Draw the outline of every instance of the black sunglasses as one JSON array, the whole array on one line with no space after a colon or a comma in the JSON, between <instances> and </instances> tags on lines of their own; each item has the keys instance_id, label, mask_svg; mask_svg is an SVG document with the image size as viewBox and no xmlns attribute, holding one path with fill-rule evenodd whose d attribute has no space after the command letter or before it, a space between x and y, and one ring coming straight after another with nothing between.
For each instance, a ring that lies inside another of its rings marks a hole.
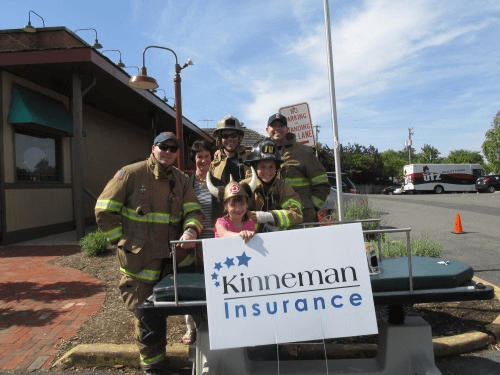
<instances>
[{"instance_id":1,"label":"black sunglasses","mask_svg":"<svg viewBox=\"0 0 500 375\"><path fill-rule=\"evenodd\" d=\"M234 133L226 134L228 133L222 134L221 133L221 138L223 139L236 138L240 135L236 132L232 132Z\"/></svg>"},{"instance_id":2,"label":"black sunglasses","mask_svg":"<svg viewBox=\"0 0 500 375\"><path fill-rule=\"evenodd\" d=\"M157 147L162 151L169 151L173 153L176 153L178 151L178 147L160 143L161 144L157 144Z\"/></svg>"}]
</instances>

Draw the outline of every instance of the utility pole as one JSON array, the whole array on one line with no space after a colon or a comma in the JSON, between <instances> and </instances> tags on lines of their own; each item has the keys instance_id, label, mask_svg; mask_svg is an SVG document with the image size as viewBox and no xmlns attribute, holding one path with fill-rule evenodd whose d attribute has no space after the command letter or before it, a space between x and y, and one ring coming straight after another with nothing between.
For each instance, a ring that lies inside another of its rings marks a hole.
<instances>
[{"instance_id":1,"label":"utility pole","mask_svg":"<svg viewBox=\"0 0 500 375\"><path fill-rule=\"evenodd\" d=\"M405 141L405 146L409 147L408 148L409 156L409 164L412 164L412 160L411 153L412 145L411 136L415 134L412 132L413 128L408 128L408 139L409 140Z\"/></svg>"},{"instance_id":2,"label":"utility pole","mask_svg":"<svg viewBox=\"0 0 500 375\"><path fill-rule=\"evenodd\" d=\"M319 125L316 125L312 127L315 128L316 134L316 139L315 137L316 143L316 157L318 157L317 142L318 144L318 135L320 131L319 130L320 126Z\"/></svg>"}]
</instances>

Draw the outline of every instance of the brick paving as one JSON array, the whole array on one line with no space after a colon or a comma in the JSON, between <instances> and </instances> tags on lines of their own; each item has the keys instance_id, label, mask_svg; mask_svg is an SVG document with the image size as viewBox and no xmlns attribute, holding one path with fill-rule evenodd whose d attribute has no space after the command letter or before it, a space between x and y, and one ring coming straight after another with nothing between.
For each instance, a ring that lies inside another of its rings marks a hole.
<instances>
[{"instance_id":1,"label":"brick paving","mask_svg":"<svg viewBox=\"0 0 500 375\"><path fill-rule=\"evenodd\" d=\"M41 369L49 369L54 359L57 344L73 336L89 317L98 311L104 302L105 294L103 284L98 280L75 269L48 264L52 260L63 255L73 254L81 250L78 245L66 246L34 246L18 247L14 246L0 248L0 370L34 371Z\"/></svg>"}]
</instances>

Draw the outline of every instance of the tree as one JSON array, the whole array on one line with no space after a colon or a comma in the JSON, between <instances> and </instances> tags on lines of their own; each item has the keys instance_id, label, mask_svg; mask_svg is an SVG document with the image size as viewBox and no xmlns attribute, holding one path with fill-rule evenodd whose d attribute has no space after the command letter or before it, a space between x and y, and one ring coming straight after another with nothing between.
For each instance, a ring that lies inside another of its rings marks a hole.
<instances>
[{"instance_id":1,"label":"tree","mask_svg":"<svg viewBox=\"0 0 500 375\"><path fill-rule=\"evenodd\" d=\"M378 149L371 145L367 148L356 143L352 145L350 143L346 146L340 145L340 161L342 172L346 172L355 183L367 184L372 183L383 176L383 172L382 163ZM334 150L330 149L327 145L318 145L318 158L328 172L335 170L334 155Z\"/></svg>"},{"instance_id":2,"label":"tree","mask_svg":"<svg viewBox=\"0 0 500 375\"><path fill-rule=\"evenodd\" d=\"M394 177L403 178L403 168L407 163L407 156L405 150L398 152L390 149L380 154L382 162L383 168L383 173L387 176L391 178L392 183L394 183Z\"/></svg>"},{"instance_id":3,"label":"tree","mask_svg":"<svg viewBox=\"0 0 500 375\"><path fill-rule=\"evenodd\" d=\"M486 140L483 142L482 149L488 164L485 168L490 172L496 173L500 173L500 111L498 111L493 120L491 126L493 127L487 131L485 135Z\"/></svg>"},{"instance_id":4,"label":"tree","mask_svg":"<svg viewBox=\"0 0 500 375\"><path fill-rule=\"evenodd\" d=\"M356 143L352 145L349 142L347 146L341 146L341 161L342 171L346 172L355 183L366 184L374 183L378 179L382 178L382 163L377 149L371 145L367 148Z\"/></svg>"},{"instance_id":5,"label":"tree","mask_svg":"<svg viewBox=\"0 0 500 375\"><path fill-rule=\"evenodd\" d=\"M424 144L424 145L421 149L420 153L416 155L416 158L415 163L425 164L432 163L438 163L443 159L439 158L440 152L434 147L430 145L426 144Z\"/></svg>"},{"instance_id":6,"label":"tree","mask_svg":"<svg viewBox=\"0 0 500 375\"><path fill-rule=\"evenodd\" d=\"M446 163L455 164L479 164L484 165L484 160L480 153L476 151L472 151L466 150L460 149L462 150L457 150L451 151L449 155L445 160Z\"/></svg>"}]
</instances>

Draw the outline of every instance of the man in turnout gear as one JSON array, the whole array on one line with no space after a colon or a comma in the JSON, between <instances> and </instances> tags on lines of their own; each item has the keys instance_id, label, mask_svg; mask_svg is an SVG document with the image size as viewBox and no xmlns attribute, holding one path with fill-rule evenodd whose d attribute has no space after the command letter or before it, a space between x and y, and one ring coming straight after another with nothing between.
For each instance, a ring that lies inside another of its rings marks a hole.
<instances>
[{"instance_id":1,"label":"man in turnout gear","mask_svg":"<svg viewBox=\"0 0 500 375\"><path fill-rule=\"evenodd\" d=\"M304 223L318 222L317 213L325 201L330 191L330 186L325 169L316 157L311 147L303 145L296 141L294 133L289 133L286 117L278 113L269 117L266 131L270 138L276 142L280 148L283 162L281 167L280 176L299 194L302 205L303 219Z\"/></svg>"},{"instance_id":2,"label":"man in turnout gear","mask_svg":"<svg viewBox=\"0 0 500 375\"><path fill-rule=\"evenodd\" d=\"M246 173L250 170L244 166L244 162L246 155L245 147L240 145L244 135L244 131L239 121L236 117L230 115L226 115L219 120L213 134L216 140L216 145L218 150L213 160L209 171L215 186L226 186L230 180L231 175L234 181L238 182L245 178Z\"/></svg>"},{"instance_id":3,"label":"man in turnout gear","mask_svg":"<svg viewBox=\"0 0 500 375\"><path fill-rule=\"evenodd\" d=\"M249 166L253 167L256 172L258 178L256 187L249 202L250 218L258 224L257 231L259 232L286 229L297 225L302 222L302 207L299 196L286 182L277 177L278 171L282 162L278 146L275 142L269 139L265 139L254 144L253 148L245 162ZM248 183L251 179L245 179L241 183Z\"/></svg>"},{"instance_id":4,"label":"man in turnout gear","mask_svg":"<svg viewBox=\"0 0 500 375\"><path fill-rule=\"evenodd\" d=\"M153 287L163 277L174 271L170 251L170 240L195 240L203 228L203 216L196 196L187 176L172 165L176 159L179 141L172 132L163 132L157 136L152 147L152 153L147 160L126 166L119 170L108 183L99 197L95 209L97 224L111 244L117 244L117 257L122 274L119 289L126 307L135 314L135 307L152 295ZM156 318L154 322L143 323L136 316L134 321L135 329L134 337L140 353L141 368L150 374L161 374L166 367L166 319ZM193 244L178 245L177 258L180 266L189 265L194 259ZM155 334L150 334L148 327L154 327Z\"/></svg>"}]
</instances>

